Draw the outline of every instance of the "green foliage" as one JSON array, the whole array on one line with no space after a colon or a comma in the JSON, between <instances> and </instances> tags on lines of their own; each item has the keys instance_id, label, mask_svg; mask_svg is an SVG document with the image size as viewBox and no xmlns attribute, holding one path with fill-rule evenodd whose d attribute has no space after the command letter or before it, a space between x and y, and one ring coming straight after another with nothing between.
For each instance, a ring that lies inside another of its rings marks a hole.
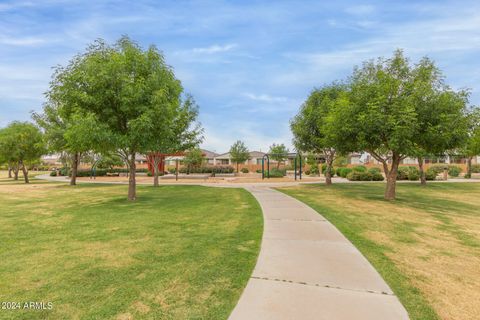
<instances>
[{"instance_id":1,"label":"green foliage","mask_svg":"<svg viewBox=\"0 0 480 320\"><path fill-rule=\"evenodd\" d=\"M312 155L308 155L306 161L306 162L309 167L309 173L305 173L308 175L318 175L320 172L319 165L317 159Z\"/></svg>"},{"instance_id":2,"label":"green foliage","mask_svg":"<svg viewBox=\"0 0 480 320\"><path fill-rule=\"evenodd\" d=\"M236 163L237 165L237 172L238 170L238 164L247 161L249 158L249 153L248 149L244 143L243 141L237 140L231 147L229 151L232 162Z\"/></svg>"},{"instance_id":3,"label":"green foliage","mask_svg":"<svg viewBox=\"0 0 480 320\"><path fill-rule=\"evenodd\" d=\"M51 171L50 174L50 176L55 177L57 176L57 171Z\"/></svg>"},{"instance_id":4,"label":"green foliage","mask_svg":"<svg viewBox=\"0 0 480 320\"><path fill-rule=\"evenodd\" d=\"M474 164L476 165L472 165L471 168L471 172L474 173L480 173L480 164Z\"/></svg>"},{"instance_id":5,"label":"green foliage","mask_svg":"<svg viewBox=\"0 0 480 320\"><path fill-rule=\"evenodd\" d=\"M333 166L338 167L343 167L347 166L348 162L347 157L343 156L337 156L333 162Z\"/></svg>"},{"instance_id":6,"label":"green foliage","mask_svg":"<svg viewBox=\"0 0 480 320\"><path fill-rule=\"evenodd\" d=\"M371 172L363 171L365 172L357 171L353 171L349 173L348 173L346 177L348 180L353 181L383 181L384 179L383 175L378 172Z\"/></svg>"},{"instance_id":7,"label":"green foliage","mask_svg":"<svg viewBox=\"0 0 480 320\"><path fill-rule=\"evenodd\" d=\"M285 176L286 174L286 170L282 169L272 168L269 173L267 172L265 172L265 176L267 176L271 178L280 178Z\"/></svg>"},{"instance_id":8,"label":"green foliage","mask_svg":"<svg viewBox=\"0 0 480 320\"><path fill-rule=\"evenodd\" d=\"M374 173L381 173L381 169L377 167L371 167L373 168L369 168L368 171L369 172L373 174Z\"/></svg>"},{"instance_id":9,"label":"green foliage","mask_svg":"<svg viewBox=\"0 0 480 320\"><path fill-rule=\"evenodd\" d=\"M452 165L451 164L448 168L448 174L452 177L458 177L460 174L462 170L460 167Z\"/></svg>"},{"instance_id":10,"label":"green foliage","mask_svg":"<svg viewBox=\"0 0 480 320\"><path fill-rule=\"evenodd\" d=\"M398 180L408 180L415 181L420 179L420 173L418 168L414 166L403 166L398 168L397 179Z\"/></svg>"},{"instance_id":11,"label":"green foliage","mask_svg":"<svg viewBox=\"0 0 480 320\"><path fill-rule=\"evenodd\" d=\"M232 173L234 172L234 168L230 166L200 166L202 167L191 168L189 171L188 168L184 167L179 168L179 173L185 174L186 173L211 173L215 174L216 173Z\"/></svg>"},{"instance_id":12,"label":"green foliage","mask_svg":"<svg viewBox=\"0 0 480 320\"><path fill-rule=\"evenodd\" d=\"M353 171L353 169L351 168L344 167L342 168L338 168L337 171L337 176L339 176L343 178L346 178L349 173Z\"/></svg>"},{"instance_id":13,"label":"green foliage","mask_svg":"<svg viewBox=\"0 0 480 320\"><path fill-rule=\"evenodd\" d=\"M102 155L100 159L97 163L97 168L102 169L112 169L117 166L118 167L125 165L124 161L117 155L116 155L112 153L109 153Z\"/></svg>"},{"instance_id":14,"label":"green foliage","mask_svg":"<svg viewBox=\"0 0 480 320\"><path fill-rule=\"evenodd\" d=\"M327 169L327 164L322 164L321 168L322 172L322 174L326 175ZM330 172L332 178L335 174L336 170L334 167L330 167Z\"/></svg>"},{"instance_id":15,"label":"green foliage","mask_svg":"<svg viewBox=\"0 0 480 320\"><path fill-rule=\"evenodd\" d=\"M367 172L367 167L362 165L357 165L359 166L354 166L352 169L353 171L358 172Z\"/></svg>"},{"instance_id":16,"label":"green foliage","mask_svg":"<svg viewBox=\"0 0 480 320\"><path fill-rule=\"evenodd\" d=\"M244 168L241 169L241 172L244 173L249 173L249 169L244 167Z\"/></svg>"},{"instance_id":17,"label":"green foliage","mask_svg":"<svg viewBox=\"0 0 480 320\"><path fill-rule=\"evenodd\" d=\"M432 166L425 171L426 180L436 180L438 173Z\"/></svg>"},{"instance_id":18,"label":"green foliage","mask_svg":"<svg viewBox=\"0 0 480 320\"><path fill-rule=\"evenodd\" d=\"M191 170L192 169L197 168L201 166L204 160L204 158L202 150L198 148L196 148L189 150L185 155L185 156L183 160L185 166Z\"/></svg>"},{"instance_id":19,"label":"green foliage","mask_svg":"<svg viewBox=\"0 0 480 320\"><path fill-rule=\"evenodd\" d=\"M271 160L273 160L277 161L277 167L288 158L288 155L289 151L284 144L275 144L275 143L270 146L269 151L269 156Z\"/></svg>"},{"instance_id":20,"label":"green foliage","mask_svg":"<svg viewBox=\"0 0 480 320\"><path fill-rule=\"evenodd\" d=\"M25 168L32 164L38 163L41 156L47 152L43 135L38 127L28 122L18 122L16 121L11 123L6 127L0 130L0 157L1 161L13 165L20 167L25 166Z\"/></svg>"}]
</instances>

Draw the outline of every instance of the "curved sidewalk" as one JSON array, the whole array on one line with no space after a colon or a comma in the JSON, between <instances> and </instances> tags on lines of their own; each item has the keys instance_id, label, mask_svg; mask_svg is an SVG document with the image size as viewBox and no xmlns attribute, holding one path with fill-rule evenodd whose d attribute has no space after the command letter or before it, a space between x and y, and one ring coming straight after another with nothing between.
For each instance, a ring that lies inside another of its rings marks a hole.
<instances>
[{"instance_id":1,"label":"curved sidewalk","mask_svg":"<svg viewBox=\"0 0 480 320\"><path fill-rule=\"evenodd\" d=\"M310 207L291 197L268 187L246 187L255 197L262 207L264 218L264 231L261 248L257 263L252 275L237 305L230 316L229 320L243 320L260 319L264 320L299 319L332 319L336 320L349 319L387 320L392 319L408 319L408 314L392 291L372 266L360 253L336 228Z\"/></svg>"}]
</instances>

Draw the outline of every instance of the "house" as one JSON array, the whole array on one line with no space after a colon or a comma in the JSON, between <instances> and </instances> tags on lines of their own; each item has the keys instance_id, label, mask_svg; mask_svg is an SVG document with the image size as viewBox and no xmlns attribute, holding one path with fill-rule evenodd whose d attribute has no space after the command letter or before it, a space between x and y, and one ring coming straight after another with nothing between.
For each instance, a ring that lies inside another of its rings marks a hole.
<instances>
[{"instance_id":1,"label":"house","mask_svg":"<svg viewBox=\"0 0 480 320\"><path fill-rule=\"evenodd\" d=\"M249 152L249 159L244 162L243 164L248 165L261 165L262 161L263 156L264 157L265 153L258 151L253 151ZM234 163L231 159L230 153L228 152L223 154L216 156L214 164L219 165L233 165Z\"/></svg>"}]
</instances>

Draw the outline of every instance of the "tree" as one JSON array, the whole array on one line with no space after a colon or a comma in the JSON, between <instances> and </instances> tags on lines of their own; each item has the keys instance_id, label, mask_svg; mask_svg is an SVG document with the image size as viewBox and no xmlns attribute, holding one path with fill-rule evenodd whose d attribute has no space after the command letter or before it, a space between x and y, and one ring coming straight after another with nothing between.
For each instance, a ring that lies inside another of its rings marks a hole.
<instances>
[{"instance_id":1,"label":"tree","mask_svg":"<svg viewBox=\"0 0 480 320\"><path fill-rule=\"evenodd\" d=\"M412 102L414 106L418 121L417 131L414 136L414 140L416 148L411 156L417 157L420 171L420 178L422 186L426 184L426 176L423 168L425 156L443 154L449 150L453 150L459 147L463 144L466 137L467 128L466 113L466 106L468 102L468 93L464 91L455 92L444 83L444 77L442 73L429 58L422 58L412 71L413 84L412 93Z\"/></svg>"},{"instance_id":2,"label":"tree","mask_svg":"<svg viewBox=\"0 0 480 320\"><path fill-rule=\"evenodd\" d=\"M0 149L5 159L16 167L15 174L15 179L18 179L18 171L21 169L23 173L25 183L29 183L28 172L28 165L39 160L40 157L45 153L46 149L41 131L34 125L28 122L13 122L5 128L1 130L0 137Z\"/></svg>"},{"instance_id":3,"label":"tree","mask_svg":"<svg viewBox=\"0 0 480 320\"><path fill-rule=\"evenodd\" d=\"M443 132L451 126L445 127L448 121L430 122L418 114L429 108L435 112L439 101L446 99L437 110L442 110L444 115L448 115L450 111L449 100L460 104L454 108L462 109L461 103L457 101L458 93L442 90L433 90L432 86L439 83L435 74L436 70L428 60L424 59L421 63L412 66L401 50L397 50L390 59L380 58L366 62L360 67L356 67L350 79L350 102L346 107L338 108L334 115L336 133L343 151L367 151L371 156L382 164L387 180L384 199L391 200L395 199L396 191L396 179L400 162L408 156L417 155L422 144L418 138L419 132ZM442 149L446 144L440 142ZM424 99L426 103L420 104Z\"/></svg>"},{"instance_id":4,"label":"tree","mask_svg":"<svg viewBox=\"0 0 480 320\"><path fill-rule=\"evenodd\" d=\"M150 118L151 122L149 134L147 138L146 149L153 167L154 186L159 186L159 176L158 167L163 158L162 154L173 154L187 150L195 149L203 140L202 134L203 130L197 121L198 113L198 107L192 97L187 95L184 101L179 100L174 100L174 104L170 103L168 108L157 108L158 115L151 114Z\"/></svg>"},{"instance_id":5,"label":"tree","mask_svg":"<svg viewBox=\"0 0 480 320\"><path fill-rule=\"evenodd\" d=\"M180 81L176 79L172 70L165 62L163 55L152 45L146 51L127 37L123 37L112 46L99 39L88 47L86 52L73 58L67 67L58 70L53 92L56 101L65 101L64 106L70 115L80 109L82 114L92 114L96 122L104 127L103 133L109 136L109 150L118 153L129 167L129 177L128 200L136 200L136 165L135 158L138 153L146 153L159 148L154 146L159 137L159 133L168 133L164 139L171 139L178 127L172 124L175 119L176 110L185 104L181 97L183 90Z\"/></svg>"},{"instance_id":6,"label":"tree","mask_svg":"<svg viewBox=\"0 0 480 320\"><path fill-rule=\"evenodd\" d=\"M325 173L327 186L332 184L332 166L338 152L339 147L335 130L337 124L332 121L332 114L336 109L344 107L348 104L348 93L345 86L341 84L334 83L312 91L308 98L302 106L298 114L292 120L290 125L294 137L293 142L297 150L314 154L321 154L325 155L327 167Z\"/></svg>"},{"instance_id":7,"label":"tree","mask_svg":"<svg viewBox=\"0 0 480 320\"><path fill-rule=\"evenodd\" d=\"M480 108L476 107L467 115L468 123L467 140L461 151L466 155L467 159L467 177L471 177L472 165L472 160L474 156L480 155Z\"/></svg>"},{"instance_id":8,"label":"tree","mask_svg":"<svg viewBox=\"0 0 480 320\"><path fill-rule=\"evenodd\" d=\"M196 148L189 150L185 155L184 160L183 158L184 163L187 167L187 172L191 173L189 172L193 168L197 168L201 166L204 160L204 156L202 150L198 148Z\"/></svg>"},{"instance_id":9,"label":"tree","mask_svg":"<svg viewBox=\"0 0 480 320\"><path fill-rule=\"evenodd\" d=\"M279 168L280 164L286 160L287 160L289 151L284 144L278 144L278 145L274 143L270 146L269 150L270 158L273 160L277 161L277 169Z\"/></svg>"},{"instance_id":10,"label":"tree","mask_svg":"<svg viewBox=\"0 0 480 320\"><path fill-rule=\"evenodd\" d=\"M107 149L111 144L109 137L108 128L103 124L98 122L94 114L85 112L80 106L81 102L76 97L78 89L73 83L77 72L75 64L71 63L67 68L57 67L50 85L50 90L46 93L47 101L44 105L43 109L43 113L33 113L32 116L36 123L44 130L48 151L55 153L61 153L64 165L69 165L71 169L70 176L70 185L76 185L77 172L80 164L80 160L89 152L100 152Z\"/></svg>"},{"instance_id":11,"label":"tree","mask_svg":"<svg viewBox=\"0 0 480 320\"><path fill-rule=\"evenodd\" d=\"M236 163L236 171L239 172L239 164L248 160L250 156L249 155L249 151L247 147L245 145L243 141L237 140L231 147L229 151L231 160L232 162Z\"/></svg>"}]
</instances>

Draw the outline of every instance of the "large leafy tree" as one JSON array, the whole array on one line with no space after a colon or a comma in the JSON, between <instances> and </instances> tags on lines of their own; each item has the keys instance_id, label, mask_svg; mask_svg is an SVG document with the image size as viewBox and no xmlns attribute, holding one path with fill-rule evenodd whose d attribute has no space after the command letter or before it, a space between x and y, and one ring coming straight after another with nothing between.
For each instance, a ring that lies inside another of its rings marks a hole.
<instances>
[{"instance_id":1,"label":"large leafy tree","mask_svg":"<svg viewBox=\"0 0 480 320\"><path fill-rule=\"evenodd\" d=\"M4 159L12 164L16 168L15 173L15 179L18 179L18 170L22 170L25 183L29 183L28 172L28 166L33 163L38 162L39 159L46 151L44 140L41 132L38 127L28 122L13 122L0 131L0 149Z\"/></svg>"},{"instance_id":2,"label":"large leafy tree","mask_svg":"<svg viewBox=\"0 0 480 320\"><path fill-rule=\"evenodd\" d=\"M414 138L414 142L416 147L412 155L417 157L420 170L421 184L426 184L426 179L425 172L423 168L425 157L431 155L438 155L443 154L448 151L452 151L464 144L467 130L466 112L466 108L468 101L468 93L465 91L455 91L445 84L443 75L441 71L429 58L422 58L412 71L412 78L413 84L411 97L412 103L415 109L418 124Z\"/></svg>"},{"instance_id":3,"label":"large leafy tree","mask_svg":"<svg viewBox=\"0 0 480 320\"><path fill-rule=\"evenodd\" d=\"M280 164L288 159L288 155L289 151L287 147L283 144L277 144L273 143L269 148L269 155L271 159L276 161L277 163L277 169L279 168Z\"/></svg>"},{"instance_id":4,"label":"large leafy tree","mask_svg":"<svg viewBox=\"0 0 480 320\"><path fill-rule=\"evenodd\" d=\"M229 151L231 160L232 162L236 163L236 170L238 173L239 169L239 164L248 160L250 156L249 155L249 151L243 141L237 140L231 147Z\"/></svg>"},{"instance_id":5,"label":"large leafy tree","mask_svg":"<svg viewBox=\"0 0 480 320\"><path fill-rule=\"evenodd\" d=\"M203 130L197 121L198 113L198 108L193 98L187 95L183 101L179 95L169 102L165 102L163 106L152 110L146 122L150 122L149 127L149 134L145 139L145 149L153 166L154 186L159 186L159 175L158 168L159 164L163 159L163 154L173 154L187 150L196 150L198 145L202 142L203 138L202 134Z\"/></svg>"},{"instance_id":6,"label":"large leafy tree","mask_svg":"<svg viewBox=\"0 0 480 320\"><path fill-rule=\"evenodd\" d=\"M356 67L350 80L350 103L342 108L338 108L334 114L334 121L336 125L337 136L340 140L341 151L367 151L371 156L382 164L387 180L387 184L385 192L385 199L395 199L396 178L400 161L415 151L414 139L419 125L415 108L411 98L413 89L412 72L410 64L401 51L396 51L393 57L388 59L381 58L365 62L361 67Z\"/></svg>"},{"instance_id":7,"label":"large leafy tree","mask_svg":"<svg viewBox=\"0 0 480 320\"><path fill-rule=\"evenodd\" d=\"M163 140L176 139L185 133L185 126L178 126L174 120L186 116L179 110L186 104L181 100L183 89L179 80L175 78L173 71L165 62L163 55L152 45L146 51L127 37L123 37L112 46L101 40L96 41L82 54L75 57L63 73L58 77L59 81L55 87L55 95L68 97L68 108L75 110L80 109L83 114L92 114L96 122L105 127L104 133L108 133L110 149L119 153L129 168L129 179L128 200L136 200L136 154L161 150L170 143ZM161 137L162 145L158 142Z\"/></svg>"},{"instance_id":8,"label":"large leafy tree","mask_svg":"<svg viewBox=\"0 0 480 320\"><path fill-rule=\"evenodd\" d=\"M314 154L321 154L325 155L327 168L325 173L327 186L332 183L332 166L339 149L335 128L337 124L332 121L332 115L336 109L340 109L348 104L348 93L344 85L340 84L334 83L312 91L309 97L301 107L299 113L295 116L291 122L291 129L294 137L293 142L297 150Z\"/></svg>"},{"instance_id":9,"label":"large leafy tree","mask_svg":"<svg viewBox=\"0 0 480 320\"><path fill-rule=\"evenodd\" d=\"M202 150L198 148L194 148L190 150L187 151L183 160L185 167L186 165L189 173L192 168L197 168L201 166L204 160L204 156Z\"/></svg>"}]
</instances>

